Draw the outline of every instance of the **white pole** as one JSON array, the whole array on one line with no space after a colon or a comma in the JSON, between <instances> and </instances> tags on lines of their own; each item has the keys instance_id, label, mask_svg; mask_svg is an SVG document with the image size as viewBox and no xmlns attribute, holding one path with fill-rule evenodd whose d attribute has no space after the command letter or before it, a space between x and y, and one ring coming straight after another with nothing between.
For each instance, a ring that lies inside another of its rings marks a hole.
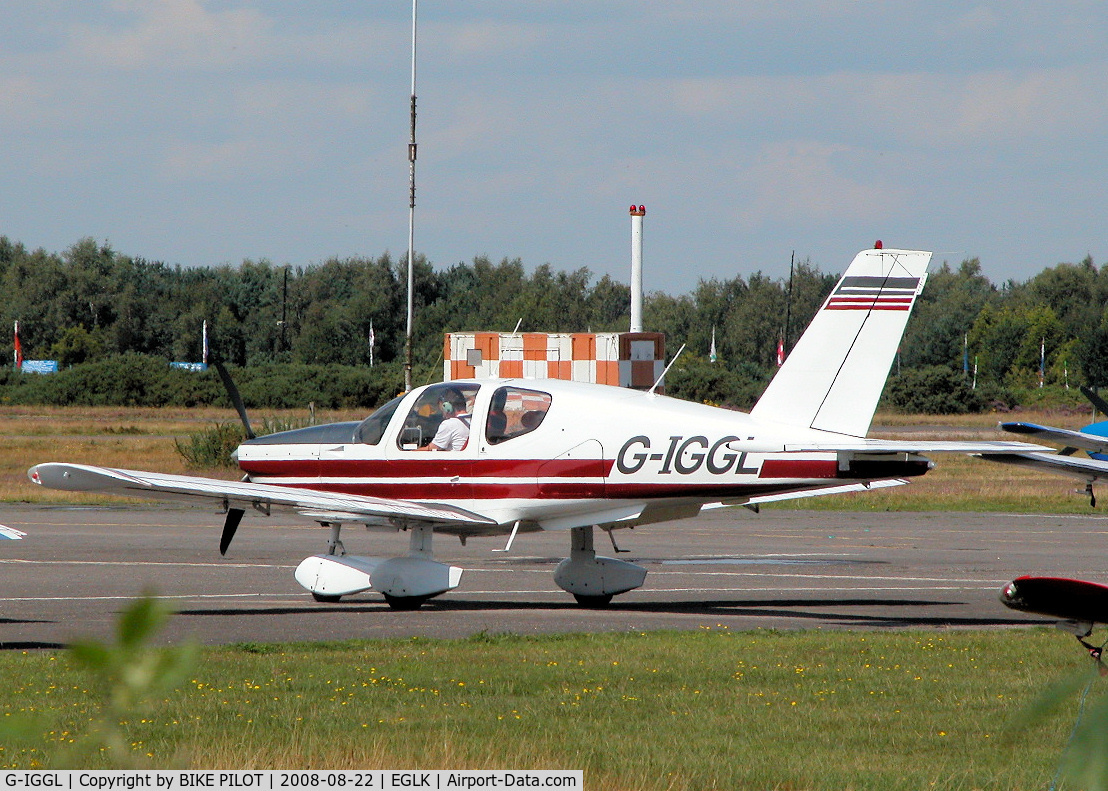
<instances>
[{"instance_id":1,"label":"white pole","mask_svg":"<svg viewBox=\"0 0 1108 791\"><path fill-rule=\"evenodd\" d=\"M630 332L643 332L642 312L643 298L642 274L643 230L643 219L645 215L645 207L632 205L630 209L632 258L631 269L631 303Z\"/></svg>"},{"instance_id":2,"label":"white pole","mask_svg":"<svg viewBox=\"0 0 1108 791\"><path fill-rule=\"evenodd\" d=\"M414 312L414 233L415 195L415 168L417 147L416 140L416 66L417 0L412 1L411 73L410 142L408 151L410 178L409 225L407 275L407 319L405 365L405 389L410 390L412 386L412 368Z\"/></svg>"}]
</instances>

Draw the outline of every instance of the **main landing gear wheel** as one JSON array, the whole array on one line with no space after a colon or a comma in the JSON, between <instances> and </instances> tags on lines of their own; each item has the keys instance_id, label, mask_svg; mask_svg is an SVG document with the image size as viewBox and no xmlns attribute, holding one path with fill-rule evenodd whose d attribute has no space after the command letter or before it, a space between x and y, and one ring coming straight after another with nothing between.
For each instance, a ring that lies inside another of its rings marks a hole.
<instances>
[{"instance_id":1,"label":"main landing gear wheel","mask_svg":"<svg viewBox=\"0 0 1108 791\"><path fill-rule=\"evenodd\" d=\"M341 601L341 595L328 595L315 592L312 592L312 596L315 601L323 603L337 603Z\"/></svg>"},{"instance_id":2,"label":"main landing gear wheel","mask_svg":"<svg viewBox=\"0 0 1108 791\"><path fill-rule=\"evenodd\" d=\"M388 594L383 594L386 602L393 611L411 611L418 610L426 600L432 597L426 596L392 596Z\"/></svg>"},{"instance_id":3,"label":"main landing gear wheel","mask_svg":"<svg viewBox=\"0 0 1108 791\"><path fill-rule=\"evenodd\" d=\"M612 600L613 595L588 595L574 594L574 597L580 607L591 609L601 609L607 607Z\"/></svg>"}]
</instances>

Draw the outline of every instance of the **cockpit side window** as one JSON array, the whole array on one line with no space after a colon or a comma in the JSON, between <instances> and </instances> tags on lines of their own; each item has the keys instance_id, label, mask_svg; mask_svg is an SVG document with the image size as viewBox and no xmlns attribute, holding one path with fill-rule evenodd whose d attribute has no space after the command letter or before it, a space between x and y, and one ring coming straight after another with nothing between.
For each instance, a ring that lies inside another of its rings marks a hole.
<instances>
[{"instance_id":1,"label":"cockpit side window","mask_svg":"<svg viewBox=\"0 0 1108 791\"><path fill-rule=\"evenodd\" d=\"M485 429L486 440L491 444L497 444L523 435L535 430L545 418L550 408L552 399L550 395L542 392L513 387L501 387L495 391L492 397Z\"/></svg>"},{"instance_id":2,"label":"cockpit side window","mask_svg":"<svg viewBox=\"0 0 1108 791\"><path fill-rule=\"evenodd\" d=\"M397 440L398 447L405 450L414 450L427 447L438 434L440 426L448 421L447 428L451 428L450 447L435 448L441 450L462 450L468 442L470 419L474 400L479 389L478 385L448 383L428 387L418 398L408 413ZM439 438L446 443L445 433Z\"/></svg>"},{"instance_id":3,"label":"cockpit side window","mask_svg":"<svg viewBox=\"0 0 1108 791\"><path fill-rule=\"evenodd\" d=\"M358 425L354 433L353 442L371 445L377 445L381 440L384 432L390 420L396 411L404 396L398 396L380 407Z\"/></svg>"}]
</instances>

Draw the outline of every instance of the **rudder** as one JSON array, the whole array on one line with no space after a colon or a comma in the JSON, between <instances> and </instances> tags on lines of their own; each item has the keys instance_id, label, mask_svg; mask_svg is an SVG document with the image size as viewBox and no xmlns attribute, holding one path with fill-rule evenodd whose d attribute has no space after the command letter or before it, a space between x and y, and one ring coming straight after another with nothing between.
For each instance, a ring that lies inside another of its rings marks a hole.
<instances>
[{"instance_id":1,"label":"rudder","mask_svg":"<svg viewBox=\"0 0 1108 791\"><path fill-rule=\"evenodd\" d=\"M932 253L922 251L876 249L859 252L750 413L757 419L862 437L866 435L913 305L923 287Z\"/></svg>"}]
</instances>

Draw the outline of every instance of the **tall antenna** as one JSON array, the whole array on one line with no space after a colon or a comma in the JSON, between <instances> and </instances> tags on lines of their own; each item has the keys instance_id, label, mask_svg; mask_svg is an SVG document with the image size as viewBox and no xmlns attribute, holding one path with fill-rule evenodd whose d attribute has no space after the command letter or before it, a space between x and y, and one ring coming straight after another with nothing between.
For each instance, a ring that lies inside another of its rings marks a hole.
<instances>
[{"instance_id":1,"label":"tall antenna","mask_svg":"<svg viewBox=\"0 0 1108 791\"><path fill-rule=\"evenodd\" d=\"M289 264L284 267L283 279L282 298L281 318L279 322L280 332L280 343L279 354L283 354L286 349L287 305L287 287L289 268Z\"/></svg>"},{"instance_id":2,"label":"tall antenna","mask_svg":"<svg viewBox=\"0 0 1108 791\"><path fill-rule=\"evenodd\" d=\"M408 151L410 182L408 253L407 270L407 323L404 366L405 390L411 390L412 384L414 305L414 223L416 190L415 185L415 172L417 152L416 133L416 64L417 0L412 1L411 73L410 140Z\"/></svg>"},{"instance_id":3,"label":"tall antenna","mask_svg":"<svg viewBox=\"0 0 1108 791\"><path fill-rule=\"evenodd\" d=\"M786 319L785 323L784 336L782 340L782 347L784 352L788 353L790 325L791 323L791 308L793 287L795 256L795 249L790 256L790 274L788 284L786 302Z\"/></svg>"}]
</instances>

